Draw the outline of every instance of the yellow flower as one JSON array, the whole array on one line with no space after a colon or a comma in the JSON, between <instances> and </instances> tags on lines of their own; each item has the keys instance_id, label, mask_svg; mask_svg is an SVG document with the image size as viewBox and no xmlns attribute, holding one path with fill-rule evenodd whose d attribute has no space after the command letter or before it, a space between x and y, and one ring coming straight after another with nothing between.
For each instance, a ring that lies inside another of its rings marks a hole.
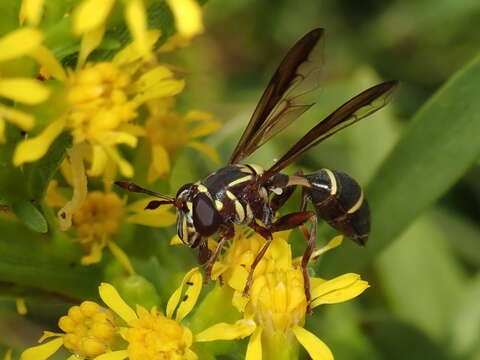
<instances>
[{"instance_id":1,"label":"yellow flower","mask_svg":"<svg viewBox=\"0 0 480 360\"><path fill-rule=\"evenodd\" d=\"M44 0L22 0L19 16L20 24L27 23L34 26L38 25L40 21L43 14Z\"/></svg>"},{"instance_id":2,"label":"yellow flower","mask_svg":"<svg viewBox=\"0 0 480 360\"><path fill-rule=\"evenodd\" d=\"M129 177L133 176L133 168L129 162L122 158L117 148L118 145L137 146L137 137L145 135L143 129L133 123L137 116L137 109L146 102L155 99L171 97L179 93L184 87L184 81L175 79L172 72L164 66L147 64L141 60L130 44L115 56L112 62L89 64L75 72L69 72L68 76L47 49L38 58L47 71L63 82L66 89L66 111L63 116L51 123L36 137L25 140L17 146L13 160L16 166L39 159L44 155L55 138L65 129L70 130L74 144L87 144L91 166L88 172L92 177L108 173L112 177L111 166L118 167L123 176ZM154 42L158 37L158 33L149 33L149 41Z\"/></svg>"},{"instance_id":3,"label":"yellow flower","mask_svg":"<svg viewBox=\"0 0 480 360\"><path fill-rule=\"evenodd\" d=\"M168 110L173 101L161 102L149 102L150 115L145 124L146 135L150 145L152 159L147 178L148 182L153 182L170 171L170 155L174 153L182 146L189 146L207 155L215 162L219 162L219 157L216 151L208 145L197 140L216 131L222 125L219 121L214 119L212 114L205 112L196 110L188 112L184 117Z\"/></svg>"},{"instance_id":4,"label":"yellow flower","mask_svg":"<svg viewBox=\"0 0 480 360\"><path fill-rule=\"evenodd\" d=\"M244 316L244 320L255 323L255 330L249 339L246 360L262 360L262 352L269 358L275 358L275 352L295 349L295 341L303 345L313 360L324 360L333 359L330 349L312 333L303 328L307 310L307 300L305 295L303 274L297 259L292 259L290 247L285 240L285 233L275 236L274 241L255 271L248 299L242 295L250 267L257 252L264 242L258 235L248 236L241 234L235 240L222 259L214 268L214 277L222 274L228 285L235 290L232 303ZM369 286L367 282L360 279L360 275L350 273L328 280L310 277L311 298L310 308L312 309L322 304L331 304L347 301L359 295ZM333 239L323 248L316 251L315 257L339 245L341 241L340 236ZM213 341L217 335L207 330L197 335L197 341Z\"/></svg>"},{"instance_id":5,"label":"yellow flower","mask_svg":"<svg viewBox=\"0 0 480 360\"><path fill-rule=\"evenodd\" d=\"M203 28L201 8L200 7L196 0L167 0L167 2L171 8L174 14L177 30L180 36L188 39L194 36L203 32Z\"/></svg>"},{"instance_id":6,"label":"yellow flower","mask_svg":"<svg viewBox=\"0 0 480 360\"><path fill-rule=\"evenodd\" d=\"M76 359L90 359L110 352L113 343L116 337L118 329L113 312L100 306L96 303L91 301L84 301L78 306L74 306L69 309L68 314L60 318L58 324L63 333L54 333L46 330L38 342L41 342L48 338L56 338L48 342L30 348L21 353L20 360L43 360L47 359L57 351L62 345L68 350L73 353Z\"/></svg>"},{"instance_id":7,"label":"yellow flower","mask_svg":"<svg viewBox=\"0 0 480 360\"><path fill-rule=\"evenodd\" d=\"M27 105L35 105L43 102L49 97L50 91L46 86L36 79L24 78L4 78L2 74L4 72L2 67L8 65L2 63L19 58L25 55L31 55L40 46L43 39L43 33L36 29L27 27L16 30L0 38L0 96L9 100ZM5 142L4 132L5 120L21 128L22 130L27 131L33 128L35 120L33 116L23 111L0 104L0 143Z\"/></svg>"},{"instance_id":8,"label":"yellow flower","mask_svg":"<svg viewBox=\"0 0 480 360\"><path fill-rule=\"evenodd\" d=\"M131 360L193 360L198 358L191 348L195 338L190 329L181 324L182 320L190 313L196 303L202 287L202 275L196 267L185 275L180 286L172 295L168 301L165 314L161 313L154 307L149 311L138 304L135 311L128 305L124 301L112 285L104 283L100 286L100 295L103 301L120 317L126 322L127 326L121 329L120 334L128 343L127 349L112 352L102 356L100 360L121 360L127 358Z\"/></svg>"},{"instance_id":9,"label":"yellow flower","mask_svg":"<svg viewBox=\"0 0 480 360\"><path fill-rule=\"evenodd\" d=\"M73 29L76 34L82 36L82 44L86 45L88 43L89 52L93 51L102 41L104 34L108 17L116 3L124 5L124 17L134 41L133 45L138 53L148 61L152 58L151 48L153 44L148 41L147 26L147 17L143 0L129 0L125 1L105 0L101 1L93 0L84 0L78 7L74 14ZM81 63L85 59L87 54L81 52L80 59Z\"/></svg>"}]
</instances>

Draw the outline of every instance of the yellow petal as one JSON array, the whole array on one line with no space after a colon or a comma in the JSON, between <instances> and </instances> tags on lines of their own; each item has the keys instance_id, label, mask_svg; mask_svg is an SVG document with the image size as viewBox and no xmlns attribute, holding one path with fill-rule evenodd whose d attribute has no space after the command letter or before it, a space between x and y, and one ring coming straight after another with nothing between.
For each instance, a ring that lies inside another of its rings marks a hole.
<instances>
[{"instance_id":1,"label":"yellow petal","mask_svg":"<svg viewBox=\"0 0 480 360\"><path fill-rule=\"evenodd\" d=\"M56 352L63 344L63 338L59 338L55 339L43 344L31 347L25 350L20 356L20 360L42 360L46 359Z\"/></svg>"},{"instance_id":2,"label":"yellow petal","mask_svg":"<svg viewBox=\"0 0 480 360\"><path fill-rule=\"evenodd\" d=\"M31 162L40 159L47 151L50 145L63 130L65 126L65 119L61 119L55 121L48 126L41 134L34 138L24 140L18 144L15 150L13 158L13 162L16 167L26 162Z\"/></svg>"},{"instance_id":3,"label":"yellow petal","mask_svg":"<svg viewBox=\"0 0 480 360\"><path fill-rule=\"evenodd\" d=\"M210 159L216 163L220 163L220 158L216 150L212 147L204 143L199 142L195 141L190 141L187 145L203 153L209 157Z\"/></svg>"},{"instance_id":4,"label":"yellow petal","mask_svg":"<svg viewBox=\"0 0 480 360\"><path fill-rule=\"evenodd\" d=\"M169 244L172 245L179 245L183 244L183 241L179 238L178 234L175 234L171 239Z\"/></svg>"},{"instance_id":5,"label":"yellow petal","mask_svg":"<svg viewBox=\"0 0 480 360\"><path fill-rule=\"evenodd\" d=\"M145 73L135 82L133 87L134 91L139 92L143 92L148 91L153 88L158 84L161 84L162 80L173 78L173 74L171 70L164 66L157 66L149 71Z\"/></svg>"},{"instance_id":6,"label":"yellow petal","mask_svg":"<svg viewBox=\"0 0 480 360\"><path fill-rule=\"evenodd\" d=\"M204 111L198 110L190 110L185 116L186 121L191 121L208 122L213 120L214 116L212 113Z\"/></svg>"},{"instance_id":7,"label":"yellow petal","mask_svg":"<svg viewBox=\"0 0 480 360\"><path fill-rule=\"evenodd\" d=\"M27 113L15 109L0 105L0 117L14 124L24 130L29 130L33 127L35 120L33 116Z\"/></svg>"},{"instance_id":8,"label":"yellow petal","mask_svg":"<svg viewBox=\"0 0 480 360\"><path fill-rule=\"evenodd\" d=\"M252 320L242 320L244 319L238 321L234 324L223 323L219 323L212 326L201 332L195 336L195 341L200 342L212 341L219 340L225 340L242 339L246 337L251 335L256 329L256 323Z\"/></svg>"},{"instance_id":9,"label":"yellow petal","mask_svg":"<svg viewBox=\"0 0 480 360\"><path fill-rule=\"evenodd\" d=\"M11 350L10 348L6 350L3 360L12 360L12 348Z\"/></svg>"},{"instance_id":10,"label":"yellow petal","mask_svg":"<svg viewBox=\"0 0 480 360\"><path fill-rule=\"evenodd\" d=\"M128 356L128 351L126 350L118 350L120 351L116 351L108 352L104 354L98 356L93 360L122 360L127 358Z\"/></svg>"},{"instance_id":11,"label":"yellow petal","mask_svg":"<svg viewBox=\"0 0 480 360\"><path fill-rule=\"evenodd\" d=\"M343 240L343 235L338 235L332 239L324 246L317 250L313 252L310 258L312 260L314 260L320 256L328 251L333 249L341 245Z\"/></svg>"},{"instance_id":12,"label":"yellow petal","mask_svg":"<svg viewBox=\"0 0 480 360\"><path fill-rule=\"evenodd\" d=\"M133 176L134 172L134 170L132 166L129 162L122 158L118 151L112 146L105 146L104 149L110 158L112 160L113 160L118 167L120 171L123 176L128 178Z\"/></svg>"},{"instance_id":13,"label":"yellow petal","mask_svg":"<svg viewBox=\"0 0 480 360\"><path fill-rule=\"evenodd\" d=\"M360 275L353 273L347 273L324 282L317 287L312 289L312 299L322 296L336 290L343 289L354 284L358 280L360 279Z\"/></svg>"},{"instance_id":14,"label":"yellow petal","mask_svg":"<svg viewBox=\"0 0 480 360\"><path fill-rule=\"evenodd\" d=\"M189 134L190 138L196 138L205 136L210 134L218 130L221 126L222 125L220 121L209 121L211 122L206 122L201 124L192 130Z\"/></svg>"},{"instance_id":15,"label":"yellow petal","mask_svg":"<svg viewBox=\"0 0 480 360\"><path fill-rule=\"evenodd\" d=\"M198 358L198 357L191 349L187 349L184 355L184 359L187 360L197 360Z\"/></svg>"},{"instance_id":16,"label":"yellow petal","mask_svg":"<svg viewBox=\"0 0 480 360\"><path fill-rule=\"evenodd\" d=\"M134 40L134 45L139 53L144 57L148 59L151 58L150 45L148 41L147 32L147 22L145 10L143 0L129 0L126 5L125 15L128 26Z\"/></svg>"},{"instance_id":17,"label":"yellow petal","mask_svg":"<svg viewBox=\"0 0 480 360\"><path fill-rule=\"evenodd\" d=\"M112 310L117 314L128 324L137 319L137 316L135 312L120 296L116 289L110 284L106 283L102 283L99 287L99 294L104 303Z\"/></svg>"},{"instance_id":18,"label":"yellow petal","mask_svg":"<svg viewBox=\"0 0 480 360\"><path fill-rule=\"evenodd\" d=\"M152 164L158 176L162 176L170 172L170 162L169 155L166 149L161 145L154 145L152 148Z\"/></svg>"},{"instance_id":19,"label":"yellow petal","mask_svg":"<svg viewBox=\"0 0 480 360\"><path fill-rule=\"evenodd\" d=\"M110 250L116 259L120 262L130 275L135 274L135 272L131 263L127 255L117 244L110 240L107 243Z\"/></svg>"},{"instance_id":20,"label":"yellow petal","mask_svg":"<svg viewBox=\"0 0 480 360\"><path fill-rule=\"evenodd\" d=\"M36 26L40 21L43 11L43 6L44 0L23 0L21 6L19 17L20 17L20 23L23 24L25 20L31 25Z\"/></svg>"},{"instance_id":21,"label":"yellow petal","mask_svg":"<svg viewBox=\"0 0 480 360\"><path fill-rule=\"evenodd\" d=\"M29 52L33 50L40 45L43 39L43 33L39 30L27 27L16 30L0 38L0 61L4 61L28 54Z\"/></svg>"},{"instance_id":22,"label":"yellow petal","mask_svg":"<svg viewBox=\"0 0 480 360\"><path fill-rule=\"evenodd\" d=\"M203 283L203 279L201 274L197 267L195 271L185 278L185 283L187 286L183 299L180 303L177 309L175 319L176 321L180 322L188 315L195 305L197 301L201 291Z\"/></svg>"},{"instance_id":23,"label":"yellow petal","mask_svg":"<svg viewBox=\"0 0 480 360\"><path fill-rule=\"evenodd\" d=\"M197 2L194 0L166 0L171 8L174 15L177 29L180 34L186 37L192 37L202 32L203 32L202 14L201 9Z\"/></svg>"},{"instance_id":24,"label":"yellow petal","mask_svg":"<svg viewBox=\"0 0 480 360\"><path fill-rule=\"evenodd\" d=\"M30 56L33 58L41 65L48 75L61 81L66 81L66 74L64 69L60 62L56 58L50 49L42 45L40 45L30 52Z\"/></svg>"},{"instance_id":25,"label":"yellow petal","mask_svg":"<svg viewBox=\"0 0 480 360\"><path fill-rule=\"evenodd\" d=\"M184 80L171 79L167 79L160 82L154 87L150 89L147 92L137 95L132 101L136 104L140 105L147 101L165 97L169 97L174 96L181 92L186 84Z\"/></svg>"},{"instance_id":26,"label":"yellow petal","mask_svg":"<svg viewBox=\"0 0 480 360\"><path fill-rule=\"evenodd\" d=\"M142 212L128 216L126 219L127 222L146 226L157 227L166 227L175 224L176 220L176 215L172 213L164 211L160 209L154 210L146 210Z\"/></svg>"},{"instance_id":27,"label":"yellow petal","mask_svg":"<svg viewBox=\"0 0 480 360\"><path fill-rule=\"evenodd\" d=\"M135 43L131 43L125 47L114 56L113 62L118 65L122 65L130 63L135 61L141 58L141 56L137 50ZM151 48L158 39L161 34L159 30L148 30L146 39L148 48Z\"/></svg>"},{"instance_id":28,"label":"yellow petal","mask_svg":"<svg viewBox=\"0 0 480 360\"><path fill-rule=\"evenodd\" d=\"M332 360L334 359L333 355L327 345L312 333L296 325L292 330L300 344L304 347L312 359L313 360Z\"/></svg>"},{"instance_id":29,"label":"yellow petal","mask_svg":"<svg viewBox=\"0 0 480 360\"><path fill-rule=\"evenodd\" d=\"M311 304L312 308L322 304L330 304L344 302L356 297L365 291L369 286L368 282L361 280L359 280L347 287L342 289L338 289L331 292L323 295L315 299Z\"/></svg>"},{"instance_id":30,"label":"yellow petal","mask_svg":"<svg viewBox=\"0 0 480 360\"><path fill-rule=\"evenodd\" d=\"M169 299L167 303L166 314L168 318L172 318L175 310L176 309L182 295L182 291L186 283L191 281L193 277L192 285L187 285L191 288L195 287L201 290L202 284L202 277L197 267L191 270L184 276L180 285L174 292ZM187 299L189 306L192 302L192 300L197 300L196 298L194 299ZM193 288L193 293L199 293L199 291ZM192 291L192 289L188 289L188 290ZM177 315L178 318L178 312Z\"/></svg>"},{"instance_id":31,"label":"yellow petal","mask_svg":"<svg viewBox=\"0 0 480 360\"><path fill-rule=\"evenodd\" d=\"M48 87L38 80L25 78L9 78L0 80L0 95L9 99L30 105L38 104L46 100L50 96L50 91Z\"/></svg>"},{"instance_id":32,"label":"yellow petal","mask_svg":"<svg viewBox=\"0 0 480 360\"><path fill-rule=\"evenodd\" d=\"M93 242L89 249L89 253L81 258L81 264L84 265L89 265L98 263L101 261L103 253L103 249L105 245L105 243Z\"/></svg>"},{"instance_id":33,"label":"yellow petal","mask_svg":"<svg viewBox=\"0 0 480 360\"><path fill-rule=\"evenodd\" d=\"M5 133L5 123L4 119L0 117L0 144L2 144L6 142Z\"/></svg>"},{"instance_id":34,"label":"yellow petal","mask_svg":"<svg viewBox=\"0 0 480 360\"><path fill-rule=\"evenodd\" d=\"M257 327L255 331L250 338L248 344L246 353L245 360L262 360L262 347L261 343L262 327Z\"/></svg>"},{"instance_id":35,"label":"yellow petal","mask_svg":"<svg viewBox=\"0 0 480 360\"><path fill-rule=\"evenodd\" d=\"M107 160L107 155L101 146L95 144L92 148L92 161L90 169L88 171L88 175L91 176L100 176L103 172L106 166Z\"/></svg>"},{"instance_id":36,"label":"yellow petal","mask_svg":"<svg viewBox=\"0 0 480 360\"><path fill-rule=\"evenodd\" d=\"M38 343L40 343L44 341L46 339L53 337L62 337L65 335L62 333L57 333L49 331L44 331L41 337L39 338Z\"/></svg>"},{"instance_id":37,"label":"yellow petal","mask_svg":"<svg viewBox=\"0 0 480 360\"><path fill-rule=\"evenodd\" d=\"M77 35L81 35L93 30L100 26L104 25L107 17L113 5L115 0L104 0L100 1L96 0L84 0L81 5L78 6L76 13L74 15L74 20L73 25L74 31Z\"/></svg>"},{"instance_id":38,"label":"yellow petal","mask_svg":"<svg viewBox=\"0 0 480 360\"><path fill-rule=\"evenodd\" d=\"M81 69L84 65L88 57L94 49L95 50L99 45L102 41L105 31L105 26L101 25L91 30L86 32L82 37L79 56L78 57L77 66L76 64L77 69Z\"/></svg>"}]
</instances>

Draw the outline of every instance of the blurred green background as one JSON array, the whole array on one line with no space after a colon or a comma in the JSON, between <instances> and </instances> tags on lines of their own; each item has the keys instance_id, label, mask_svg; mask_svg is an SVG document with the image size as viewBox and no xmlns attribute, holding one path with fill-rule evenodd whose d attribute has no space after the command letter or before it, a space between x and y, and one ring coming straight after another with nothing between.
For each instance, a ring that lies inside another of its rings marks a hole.
<instances>
[{"instance_id":1,"label":"blurred green background","mask_svg":"<svg viewBox=\"0 0 480 360\"><path fill-rule=\"evenodd\" d=\"M373 232L366 249L360 248L349 242L324 256L311 270L318 276L331 277L350 271L360 272L372 286L360 298L345 304L320 307L307 321L307 327L329 345L337 359L480 359L480 228L479 223L480 188L478 155L480 151L480 2L476 0L356 1L312 0L296 1L238 0L222 1L210 0L204 6L206 31L188 47L162 56L161 61L186 69L187 88L178 98L179 110L201 109L209 111L225 122L224 127L207 141L219 150L223 162L227 161L272 73L291 45L306 32L316 27L326 28L324 85L314 94L317 105L307 112L295 125L268 143L248 160L267 167L318 121L359 92L384 80L398 79L402 82L390 105L358 124L321 144L287 169L288 174L301 167L306 173L326 167L347 172L364 186L372 209ZM195 256L185 247L169 247L166 240L175 231L125 225L116 241L131 255L136 269L166 295L174 288L181 272L195 264ZM29 317L18 316L10 299L0 307L0 331L2 344L19 349L32 344L43 329L55 330L56 319L64 313L69 297L49 299L43 292L38 298L29 298ZM156 189L173 193L181 184L201 178L219 167L190 149L183 149L176 156L170 178L155 185ZM89 278L92 283L116 271L111 267L74 268L71 272ZM32 292L3 281L2 293L32 296ZM17 245L33 235L19 228L4 236L17 238ZM321 225L318 245L322 244L334 234L328 227ZM303 252L304 242L294 233L293 245L297 256ZM244 350L240 349L218 359L243 359ZM286 211L298 208L298 194L284 207ZM66 246L55 251L70 254L74 251ZM5 254L11 248L1 247Z\"/></svg>"}]
</instances>

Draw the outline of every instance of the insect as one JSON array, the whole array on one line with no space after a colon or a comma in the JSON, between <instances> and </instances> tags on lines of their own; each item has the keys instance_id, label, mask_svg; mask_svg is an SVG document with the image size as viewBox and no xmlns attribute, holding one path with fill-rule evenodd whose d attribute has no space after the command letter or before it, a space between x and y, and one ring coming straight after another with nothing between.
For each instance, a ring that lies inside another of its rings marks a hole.
<instances>
[{"instance_id":1,"label":"insect","mask_svg":"<svg viewBox=\"0 0 480 360\"><path fill-rule=\"evenodd\" d=\"M324 220L334 228L361 245L365 245L370 231L370 213L360 185L348 175L343 172L325 169L306 175L300 172L290 175L280 173L283 169L313 147L342 129L353 124L380 109L387 103L398 84L398 81L388 81L369 88L351 99L317 124L285 153L274 165L267 169L255 164L241 164L244 159L289 125L314 104L305 102L304 95L319 86L323 63L321 54L324 29L318 28L307 33L292 47L278 67L262 96L227 165L198 182L183 185L172 198L140 187L132 182L120 181L115 183L129 191L152 195L161 199L151 201L144 209L154 209L165 204L175 205L177 213L177 232L180 239L191 248L199 248L198 258L200 263L206 266L206 279L210 278L212 267L226 241L234 238L234 224L242 224L251 228L265 238L265 243L252 263L243 294L247 296L252 280L253 272L270 245L273 233L302 226L309 221L313 228L305 233L307 244L302 260L305 293L309 304L310 298L310 286L307 271L307 265L314 250L316 236L317 218ZM296 187L302 188L302 201L298 211L276 218L276 214L292 194ZM218 233L220 239L212 252L208 247L208 237ZM315 212L307 210L308 201L313 204Z\"/></svg>"}]
</instances>

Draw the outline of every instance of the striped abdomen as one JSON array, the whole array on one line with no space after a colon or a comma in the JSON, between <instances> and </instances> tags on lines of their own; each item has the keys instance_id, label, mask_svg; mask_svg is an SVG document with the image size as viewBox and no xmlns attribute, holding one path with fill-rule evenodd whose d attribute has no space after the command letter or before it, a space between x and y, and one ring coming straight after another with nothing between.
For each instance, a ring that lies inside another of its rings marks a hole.
<instances>
[{"instance_id":1,"label":"striped abdomen","mask_svg":"<svg viewBox=\"0 0 480 360\"><path fill-rule=\"evenodd\" d=\"M315 207L318 216L346 236L351 238L362 246L366 243L370 230L370 213L368 203L364 198L362 189L356 181L346 174L342 172L323 169L315 173L304 176L312 186L306 189L308 195Z\"/></svg>"}]
</instances>

